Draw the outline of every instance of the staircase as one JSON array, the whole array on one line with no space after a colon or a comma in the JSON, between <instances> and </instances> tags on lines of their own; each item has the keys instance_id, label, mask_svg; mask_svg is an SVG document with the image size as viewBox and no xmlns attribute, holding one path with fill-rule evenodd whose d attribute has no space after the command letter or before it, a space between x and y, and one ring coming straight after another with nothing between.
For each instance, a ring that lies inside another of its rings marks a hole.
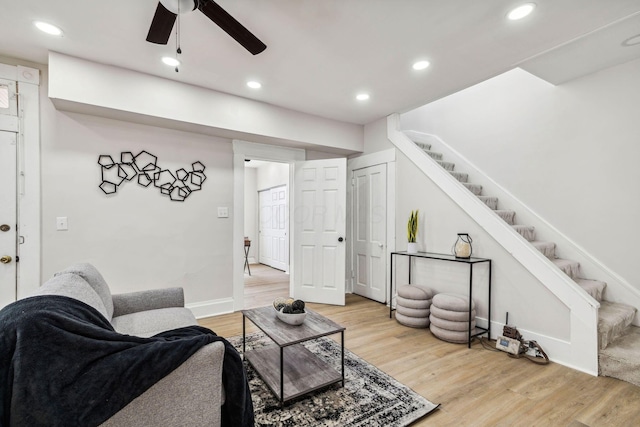
<instances>
[{"instance_id":1,"label":"staircase","mask_svg":"<svg viewBox=\"0 0 640 427\"><path fill-rule=\"evenodd\" d=\"M598 314L599 375L618 378L636 385L640 387L640 328L631 325L636 313L636 308L625 304L609 302L602 299L607 285L604 281L582 278L579 262L573 260L558 258L556 254L556 246L554 242L537 240L535 227L517 224L516 211L500 209L498 198L482 194L482 185L468 182L468 174L455 171L455 164L443 160L443 154L431 151L431 145L423 142L413 142L484 203L497 215L581 287L590 295L601 304Z\"/></svg>"}]
</instances>

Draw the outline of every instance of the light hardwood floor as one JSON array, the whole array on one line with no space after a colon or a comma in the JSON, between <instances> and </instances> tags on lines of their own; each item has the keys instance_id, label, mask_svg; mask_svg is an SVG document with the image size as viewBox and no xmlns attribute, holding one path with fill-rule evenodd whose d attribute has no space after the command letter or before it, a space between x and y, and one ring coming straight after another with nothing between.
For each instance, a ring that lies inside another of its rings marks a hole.
<instances>
[{"instance_id":1,"label":"light hardwood floor","mask_svg":"<svg viewBox=\"0 0 640 427\"><path fill-rule=\"evenodd\" d=\"M591 376L554 363L540 367L526 360L509 358L505 353L486 350L477 342L469 350L465 345L450 344L433 337L427 330L404 327L388 316L389 312L386 306L355 295L347 295L345 307L309 304L309 307L346 327L345 347L433 402L442 404L440 409L412 426L640 426L640 388L616 379ZM288 292L288 277L269 271L273 275L262 293L258 287L244 291L252 295L252 304L268 305L277 296L285 296ZM242 334L242 314L237 312L204 319L199 322L225 338ZM276 276L286 279L286 287L282 287L283 280L275 280ZM247 331L254 331L256 327L249 327Z\"/></svg>"}]
</instances>

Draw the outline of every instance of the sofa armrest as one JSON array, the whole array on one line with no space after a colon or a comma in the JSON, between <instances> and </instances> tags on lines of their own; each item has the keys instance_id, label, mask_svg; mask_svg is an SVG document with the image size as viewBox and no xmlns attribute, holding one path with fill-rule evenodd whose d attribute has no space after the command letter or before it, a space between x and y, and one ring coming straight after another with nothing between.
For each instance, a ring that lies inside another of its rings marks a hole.
<instances>
[{"instance_id":1,"label":"sofa armrest","mask_svg":"<svg viewBox=\"0 0 640 427\"><path fill-rule=\"evenodd\" d=\"M154 385L101 425L103 427L128 426L145 427L160 426L167 427L221 426L222 384L222 366L225 348L223 342L214 342L200 349L179 367Z\"/></svg>"},{"instance_id":2,"label":"sofa armrest","mask_svg":"<svg viewBox=\"0 0 640 427\"><path fill-rule=\"evenodd\" d=\"M183 288L167 288L120 294L116 294L112 296L114 308L113 317L115 317L137 312L156 309L172 307L184 307L184 293Z\"/></svg>"}]
</instances>

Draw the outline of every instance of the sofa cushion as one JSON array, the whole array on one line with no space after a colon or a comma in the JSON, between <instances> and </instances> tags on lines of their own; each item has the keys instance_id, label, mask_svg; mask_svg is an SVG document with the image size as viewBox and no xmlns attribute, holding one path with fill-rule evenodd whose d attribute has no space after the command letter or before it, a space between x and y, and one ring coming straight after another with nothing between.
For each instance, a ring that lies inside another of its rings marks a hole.
<instances>
[{"instance_id":1,"label":"sofa cushion","mask_svg":"<svg viewBox=\"0 0 640 427\"><path fill-rule=\"evenodd\" d=\"M88 263L80 263L71 266L64 270L55 274L74 273L81 277L92 287L102 300L108 314L107 319L111 320L114 311L111 293L108 285L98 270L92 265Z\"/></svg>"},{"instance_id":2,"label":"sofa cushion","mask_svg":"<svg viewBox=\"0 0 640 427\"><path fill-rule=\"evenodd\" d=\"M58 273L42 285L39 289L36 295L58 295L70 297L80 301L92 307L102 314L105 318L110 319L106 308L103 301L93 288L81 277L72 273Z\"/></svg>"},{"instance_id":3,"label":"sofa cushion","mask_svg":"<svg viewBox=\"0 0 640 427\"><path fill-rule=\"evenodd\" d=\"M149 337L162 332L186 326L197 325L197 320L190 310L186 308L176 307L170 307L133 313L115 317L110 321L117 332L124 334L142 337Z\"/></svg>"}]
</instances>

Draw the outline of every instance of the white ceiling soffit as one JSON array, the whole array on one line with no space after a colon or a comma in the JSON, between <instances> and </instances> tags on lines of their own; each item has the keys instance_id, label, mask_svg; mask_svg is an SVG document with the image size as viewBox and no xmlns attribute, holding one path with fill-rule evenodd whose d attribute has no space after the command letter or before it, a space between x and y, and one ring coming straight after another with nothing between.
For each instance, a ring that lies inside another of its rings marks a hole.
<instances>
[{"instance_id":1,"label":"white ceiling soffit","mask_svg":"<svg viewBox=\"0 0 640 427\"><path fill-rule=\"evenodd\" d=\"M631 16L606 26L524 62L519 66L534 75L556 85L617 65L640 58L640 12Z\"/></svg>"}]
</instances>

